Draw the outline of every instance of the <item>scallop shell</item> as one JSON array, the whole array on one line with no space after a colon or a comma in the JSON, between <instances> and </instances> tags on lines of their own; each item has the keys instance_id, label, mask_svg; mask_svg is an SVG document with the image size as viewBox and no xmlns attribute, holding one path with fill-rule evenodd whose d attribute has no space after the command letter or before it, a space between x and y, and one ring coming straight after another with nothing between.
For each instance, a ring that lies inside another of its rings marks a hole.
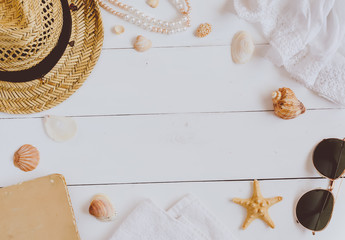
<instances>
[{"instance_id":1,"label":"scallop shell","mask_svg":"<svg viewBox=\"0 0 345 240\"><path fill-rule=\"evenodd\" d=\"M115 25L113 29L113 32L118 35L122 34L125 30L125 28L121 25Z\"/></svg>"},{"instance_id":2,"label":"scallop shell","mask_svg":"<svg viewBox=\"0 0 345 240\"><path fill-rule=\"evenodd\" d=\"M74 137L77 131L77 127L76 123L73 119L73 118L61 116L56 116L48 115L44 117L43 122L47 135L52 139L58 142L61 142L66 141Z\"/></svg>"},{"instance_id":3,"label":"scallop shell","mask_svg":"<svg viewBox=\"0 0 345 240\"><path fill-rule=\"evenodd\" d=\"M292 119L304 113L306 109L305 108L302 102L299 101L292 90L284 87L285 88L281 88L277 91L272 92L272 98L274 109L274 113L279 117L283 119Z\"/></svg>"},{"instance_id":4,"label":"scallop shell","mask_svg":"<svg viewBox=\"0 0 345 240\"><path fill-rule=\"evenodd\" d=\"M205 24L200 24L196 31L196 33L195 33L197 37L205 37L210 34L212 30L212 26L208 23L203 23Z\"/></svg>"},{"instance_id":5,"label":"scallop shell","mask_svg":"<svg viewBox=\"0 0 345 240\"><path fill-rule=\"evenodd\" d=\"M115 209L114 208L107 196L101 194L94 196L94 197L89 207L89 213L97 218L102 221L110 221L114 219L116 215Z\"/></svg>"},{"instance_id":6,"label":"scallop shell","mask_svg":"<svg viewBox=\"0 0 345 240\"><path fill-rule=\"evenodd\" d=\"M14 153L13 162L14 160L14 165L20 169L26 172L34 170L38 165L40 159L39 152L36 147L33 146L28 144L26 144L22 146Z\"/></svg>"},{"instance_id":7,"label":"scallop shell","mask_svg":"<svg viewBox=\"0 0 345 240\"><path fill-rule=\"evenodd\" d=\"M143 52L151 48L152 47L152 43L151 40L148 39L141 35L139 35L139 37L138 35L134 44L134 49L139 52Z\"/></svg>"},{"instance_id":8,"label":"scallop shell","mask_svg":"<svg viewBox=\"0 0 345 240\"><path fill-rule=\"evenodd\" d=\"M155 8L159 5L159 0L147 0L147 3L150 7Z\"/></svg>"},{"instance_id":9,"label":"scallop shell","mask_svg":"<svg viewBox=\"0 0 345 240\"><path fill-rule=\"evenodd\" d=\"M234 35L231 45L231 50L232 58L235 63L243 64L248 62L251 58L255 49L255 47L254 43L250 34L244 31L240 31Z\"/></svg>"}]
</instances>

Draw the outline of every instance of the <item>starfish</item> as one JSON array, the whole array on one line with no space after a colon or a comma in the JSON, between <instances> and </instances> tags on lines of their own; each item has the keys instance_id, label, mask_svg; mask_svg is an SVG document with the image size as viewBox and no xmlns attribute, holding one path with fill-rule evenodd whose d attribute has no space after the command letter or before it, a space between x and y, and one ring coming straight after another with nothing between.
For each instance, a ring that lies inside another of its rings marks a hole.
<instances>
[{"instance_id":1,"label":"starfish","mask_svg":"<svg viewBox=\"0 0 345 240\"><path fill-rule=\"evenodd\" d=\"M258 180L254 180L253 186L254 188L252 197L249 199L245 199L235 198L234 197L233 202L238 204L246 208L247 210L247 216L243 224L242 229L246 229L253 220L258 218L262 220L268 224L271 228L275 227L274 223L270 217L268 213L268 208L282 200L282 197L280 196L275 197L271 198L264 198L261 193Z\"/></svg>"}]
</instances>

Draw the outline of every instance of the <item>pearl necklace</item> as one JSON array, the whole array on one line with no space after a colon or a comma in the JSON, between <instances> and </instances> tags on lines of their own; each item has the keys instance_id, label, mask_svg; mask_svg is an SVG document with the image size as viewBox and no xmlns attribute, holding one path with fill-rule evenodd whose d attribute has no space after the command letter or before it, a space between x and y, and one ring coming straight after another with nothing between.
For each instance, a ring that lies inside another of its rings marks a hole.
<instances>
[{"instance_id":1,"label":"pearl necklace","mask_svg":"<svg viewBox=\"0 0 345 240\"><path fill-rule=\"evenodd\" d=\"M115 10L103 2L103 0L97 0L100 6L112 14L121 18L146 30L153 32L165 34L172 34L184 31L186 31L188 26L190 28L190 18L191 8L189 0L173 0L173 2L176 7L182 15L182 17L175 21L170 22L157 19L146 15L142 12L129 5L122 3L117 0L107 0L108 2L121 9L129 13L128 14L122 13Z\"/></svg>"}]
</instances>

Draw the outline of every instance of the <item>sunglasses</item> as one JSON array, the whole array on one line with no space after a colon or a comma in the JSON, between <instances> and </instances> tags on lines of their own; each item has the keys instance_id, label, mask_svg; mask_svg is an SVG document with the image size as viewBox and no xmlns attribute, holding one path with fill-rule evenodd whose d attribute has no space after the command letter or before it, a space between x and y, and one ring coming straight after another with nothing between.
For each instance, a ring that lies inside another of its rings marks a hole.
<instances>
[{"instance_id":1,"label":"sunglasses","mask_svg":"<svg viewBox=\"0 0 345 240\"><path fill-rule=\"evenodd\" d=\"M313 164L320 174L330 180L330 184L328 189L314 189L304 194L298 201L296 208L297 221L306 228L313 231L314 236L315 232L323 230L329 224L332 215L335 199L332 191L334 187L334 181L343 175L345 168L345 140L337 139L331 138L333 139L325 139L318 144L315 149L313 155Z\"/></svg>"}]
</instances>

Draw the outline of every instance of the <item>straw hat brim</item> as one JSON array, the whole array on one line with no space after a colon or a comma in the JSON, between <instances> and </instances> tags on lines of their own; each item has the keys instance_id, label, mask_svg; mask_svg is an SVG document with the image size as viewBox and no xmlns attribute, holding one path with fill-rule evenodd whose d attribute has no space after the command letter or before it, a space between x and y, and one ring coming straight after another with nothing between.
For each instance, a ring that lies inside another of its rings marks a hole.
<instances>
[{"instance_id":1,"label":"straw hat brim","mask_svg":"<svg viewBox=\"0 0 345 240\"><path fill-rule=\"evenodd\" d=\"M104 36L102 21L98 4L93 0L76 0L72 2L77 6L78 10L71 12L72 24L70 40L73 44L67 46L62 56L54 67L42 78L26 82L10 82L0 81L0 111L15 114L26 114L40 112L51 108L61 103L74 93L84 82L91 72L97 61L100 55Z\"/></svg>"}]
</instances>

